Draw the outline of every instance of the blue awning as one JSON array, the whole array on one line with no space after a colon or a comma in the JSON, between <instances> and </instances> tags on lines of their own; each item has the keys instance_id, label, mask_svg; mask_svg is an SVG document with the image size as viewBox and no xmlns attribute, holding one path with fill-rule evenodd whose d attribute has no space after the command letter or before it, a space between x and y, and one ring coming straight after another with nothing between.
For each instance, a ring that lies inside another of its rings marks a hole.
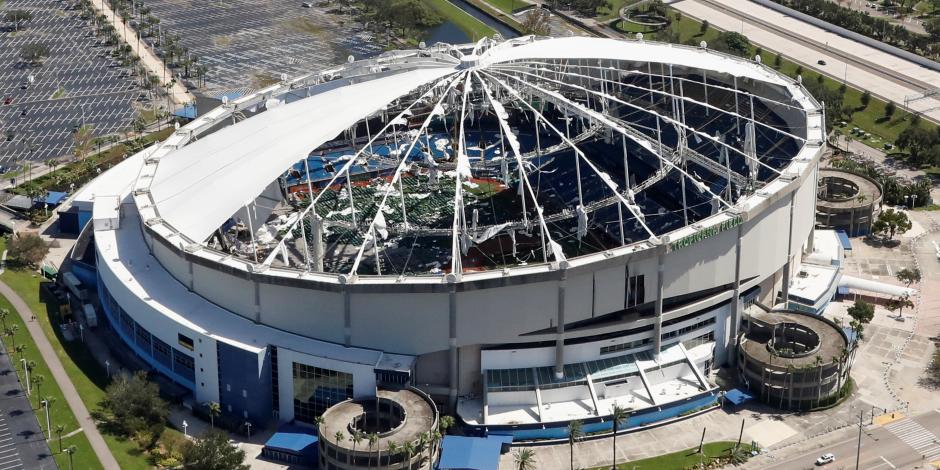
<instances>
[{"instance_id":1,"label":"blue awning","mask_svg":"<svg viewBox=\"0 0 940 470\"><path fill-rule=\"evenodd\" d=\"M504 443L512 441L512 436L495 435L485 438L457 436L448 435L443 437L441 455L437 469L442 470L498 470L501 451Z\"/></svg>"},{"instance_id":2,"label":"blue awning","mask_svg":"<svg viewBox=\"0 0 940 470\"><path fill-rule=\"evenodd\" d=\"M755 397L746 391L735 388L730 390L725 393L725 399L729 401L736 406L741 404L754 398Z\"/></svg>"},{"instance_id":3,"label":"blue awning","mask_svg":"<svg viewBox=\"0 0 940 470\"><path fill-rule=\"evenodd\" d=\"M851 242L845 231L840 230L835 232L836 233L841 244L844 250L848 251L852 250Z\"/></svg>"},{"instance_id":4,"label":"blue awning","mask_svg":"<svg viewBox=\"0 0 940 470\"><path fill-rule=\"evenodd\" d=\"M265 444L265 448L288 452L298 454L303 454L309 451L312 446L314 449L318 441L315 430L296 426L284 426L277 431Z\"/></svg>"},{"instance_id":5,"label":"blue awning","mask_svg":"<svg viewBox=\"0 0 940 470\"><path fill-rule=\"evenodd\" d=\"M849 344L853 343L855 340L857 335L855 331L850 327L843 327L842 329L846 336Z\"/></svg>"},{"instance_id":6,"label":"blue awning","mask_svg":"<svg viewBox=\"0 0 940 470\"><path fill-rule=\"evenodd\" d=\"M53 206L58 205L68 197L67 192L49 191L45 198L44 203Z\"/></svg>"},{"instance_id":7,"label":"blue awning","mask_svg":"<svg viewBox=\"0 0 940 470\"><path fill-rule=\"evenodd\" d=\"M841 287L837 287L837 294L840 295L848 295L850 292L848 287L840 286Z\"/></svg>"}]
</instances>

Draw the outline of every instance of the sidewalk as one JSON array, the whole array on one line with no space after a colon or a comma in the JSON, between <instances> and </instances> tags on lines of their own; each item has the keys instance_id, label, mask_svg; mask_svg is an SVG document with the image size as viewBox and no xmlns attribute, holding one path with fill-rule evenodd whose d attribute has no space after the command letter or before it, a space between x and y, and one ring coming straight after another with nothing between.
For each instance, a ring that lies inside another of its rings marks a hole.
<instances>
[{"instance_id":1,"label":"sidewalk","mask_svg":"<svg viewBox=\"0 0 940 470\"><path fill-rule=\"evenodd\" d=\"M12 289L4 283L0 281L0 294L8 299L23 320L40 353L47 364L56 382L59 386L70 408L76 416L79 424L83 429L96 455L105 469L116 469L120 468L114 457L97 428L96 424L64 369L62 364L38 322L30 321L33 314L26 302Z\"/></svg>"},{"instance_id":2,"label":"sidewalk","mask_svg":"<svg viewBox=\"0 0 940 470\"><path fill-rule=\"evenodd\" d=\"M172 74L164 77L164 66L163 61L156 57L150 49L138 42L133 28L127 27L119 16L115 15L104 0L93 0L92 5L108 18L112 23L118 36L131 47L134 53L140 57L142 63L156 76L160 79L160 83L164 88L172 79ZM170 91L170 97L174 103L181 106L194 101L195 97L179 82L175 82Z\"/></svg>"}]
</instances>

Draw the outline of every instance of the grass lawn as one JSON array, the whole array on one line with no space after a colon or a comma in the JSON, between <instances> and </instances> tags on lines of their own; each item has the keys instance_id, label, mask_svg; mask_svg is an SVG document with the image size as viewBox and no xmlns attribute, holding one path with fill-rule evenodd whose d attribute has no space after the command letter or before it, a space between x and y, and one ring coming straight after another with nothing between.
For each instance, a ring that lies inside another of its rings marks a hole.
<instances>
[{"instance_id":1,"label":"grass lawn","mask_svg":"<svg viewBox=\"0 0 940 470\"><path fill-rule=\"evenodd\" d=\"M619 464L616 468L626 470L683 470L696 467L703 462L707 465L710 461L720 457L728 457L735 444L733 441L721 441L704 444L702 454L697 453L698 447L665 455ZM749 444L742 443L741 447L749 453L751 449ZM608 470L610 466L601 466L591 470Z\"/></svg>"},{"instance_id":2,"label":"grass lawn","mask_svg":"<svg viewBox=\"0 0 940 470\"><path fill-rule=\"evenodd\" d=\"M424 0L424 2L432 8L447 21L451 21L460 29L475 41L485 36L491 36L496 33L494 30L479 20L475 18L458 7L446 0Z\"/></svg>"},{"instance_id":3,"label":"grass lawn","mask_svg":"<svg viewBox=\"0 0 940 470\"><path fill-rule=\"evenodd\" d=\"M861 104L862 91L849 86L844 96L844 106L850 107L856 110L843 129L846 134L853 127L858 127L872 134L872 138L863 140L853 139L881 151L885 142L894 143L901 132L907 128L911 114L898 108L890 120L885 117L885 102L873 96L867 108L862 109ZM673 21L671 26L678 35L681 43L692 41L696 43L704 40L708 43L714 43L721 32L711 26L703 35L700 31L701 23L684 15L678 21ZM780 67L774 66L775 53L765 49L761 52L762 62L791 77L795 77L799 64L788 60L784 55ZM816 81L820 74L803 65L802 75L804 82ZM841 82L825 76L825 86L833 90L839 89ZM655 39L656 33L641 30L635 32L644 32L644 36ZM936 127L932 124L922 120L921 125L930 128ZM750 54L756 54L757 46L752 46ZM670 9L670 15L674 15L675 11ZM900 152L896 148L893 152Z\"/></svg>"},{"instance_id":4,"label":"grass lawn","mask_svg":"<svg viewBox=\"0 0 940 470\"><path fill-rule=\"evenodd\" d=\"M89 411L97 410L99 402L105 397L104 387L107 383L107 373L93 358L80 342L65 342L59 329L51 325L60 323L57 309L47 305L40 297L39 283L43 280L35 272L7 270L0 278L9 285L25 300L36 315L46 335ZM103 433L103 437L123 470L132 469L148 469L151 465L135 443L120 437ZM86 468L101 468L99 463L95 460L95 466ZM48 375L47 384L52 377ZM94 457L89 447L88 452ZM75 468L85 468L80 465Z\"/></svg>"},{"instance_id":5,"label":"grass lawn","mask_svg":"<svg viewBox=\"0 0 940 470\"><path fill-rule=\"evenodd\" d=\"M598 13L597 20L610 20L619 17L619 13L622 8L637 2L638 0L608 0L612 8L600 7L597 12Z\"/></svg>"},{"instance_id":6,"label":"grass lawn","mask_svg":"<svg viewBox=\"0 0 940 470\"><path fill-rule=\"evenodd\" d=\"M490 4L498 8L504 12L511 14L513 11L524 7L530 5L530 3L524 0L485 0Z\"/></svg>"},{"instance_id":7,"label":"grass lawn","mask_svg":"<svg viewBox=\"0 0 940 470\"><path fill-rule=\"evenodd\" d=\"M50 416L53 429L58 425L63 425L65 429L63 435L76 431L79 427L78 421L68 405L62 392L41 356L22 319L6 298L0 296L0 308L7 308L11 314L4 320L5 326L18 325L18 330L13 338L3 337L3 341L7 348L21 382L25 388L26 381L20 360L34 361L36 365L30 373L31 377L44 376L44 381L38 390L34 387L29 399L39 420L41 429L46 430L45 412L37 403L40 397L50 397L54 400L51 408ZM79 432L72 436L62 439L63 448L73 445L78 449L72 458L75 468L99 469L103 468L93 451L84 432ZM59 442L54 432L53 439L48 443L59 468L68 468L68 455L59 452ZM14 345L25 345L26 349L21 356L13 351ZM7 270L2 276L5 281L11 271Z\"/></svg>"}]
</instances>

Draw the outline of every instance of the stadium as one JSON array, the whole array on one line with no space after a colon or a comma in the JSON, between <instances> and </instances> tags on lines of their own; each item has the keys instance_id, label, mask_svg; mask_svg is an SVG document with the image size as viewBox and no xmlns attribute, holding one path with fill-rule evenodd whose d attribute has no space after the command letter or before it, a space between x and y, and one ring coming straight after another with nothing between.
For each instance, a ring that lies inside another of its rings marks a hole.
<instances>
[{"instance_id":1,"label":"stadium","mask_svg":"<svg viewBox=\"0 0 940 470\"><path fill-rule=\"evenodd\" d=\"M262 425L283 422L312 425L329 408L348 399L374 400L379 390L406 387L427 394L470 433L504 431L518 440L563 437L569 420L584 420L586 433L610 428L612 406L628 408L627 428L674 418L714 403L719 393L709 377L718 366L733 365L741 317L753 303L773 306L788 298L789 281L812 246L818 162L824 143L824 111L799 83L760 63L698 47L607 39L527 37L457 46L443 44L393 52L293 78L229 101L178 129L169 139L132 156L82 190L74 202L92 220L84 234L93 269L79 277L97 291L104 318L127 351L188 392L191 403L219 402L224 415Z\"/></svg>"}]
</instances>

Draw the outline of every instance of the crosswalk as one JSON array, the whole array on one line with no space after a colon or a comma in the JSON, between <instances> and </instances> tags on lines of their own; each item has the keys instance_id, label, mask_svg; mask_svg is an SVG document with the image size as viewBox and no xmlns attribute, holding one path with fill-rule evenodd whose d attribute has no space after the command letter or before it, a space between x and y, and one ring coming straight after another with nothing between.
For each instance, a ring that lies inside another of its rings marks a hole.
<instances>
[{"instance_id":1,"label":"crosswalk","mask_svg":"<svg viewBox=\"0 0 940 470\"><path fill-rule=\"evenodd\" d=\"M23 463L5 419L0 415L0 470L10 470L23 468Z\"/></svg>"},{"instance_id":2,"label":"crosswalk","mask_svg":"<svg viewBox=\"0 0 940 470\"><path fill-rule=\"evenodd\" d=\"M919 454L928 461L934 460L940 456L940 440L934 433L927 429L919 423L911 419L906 419L894 422L884 427L906 444L912 448Z\"/></svg>"}]
</instances>

